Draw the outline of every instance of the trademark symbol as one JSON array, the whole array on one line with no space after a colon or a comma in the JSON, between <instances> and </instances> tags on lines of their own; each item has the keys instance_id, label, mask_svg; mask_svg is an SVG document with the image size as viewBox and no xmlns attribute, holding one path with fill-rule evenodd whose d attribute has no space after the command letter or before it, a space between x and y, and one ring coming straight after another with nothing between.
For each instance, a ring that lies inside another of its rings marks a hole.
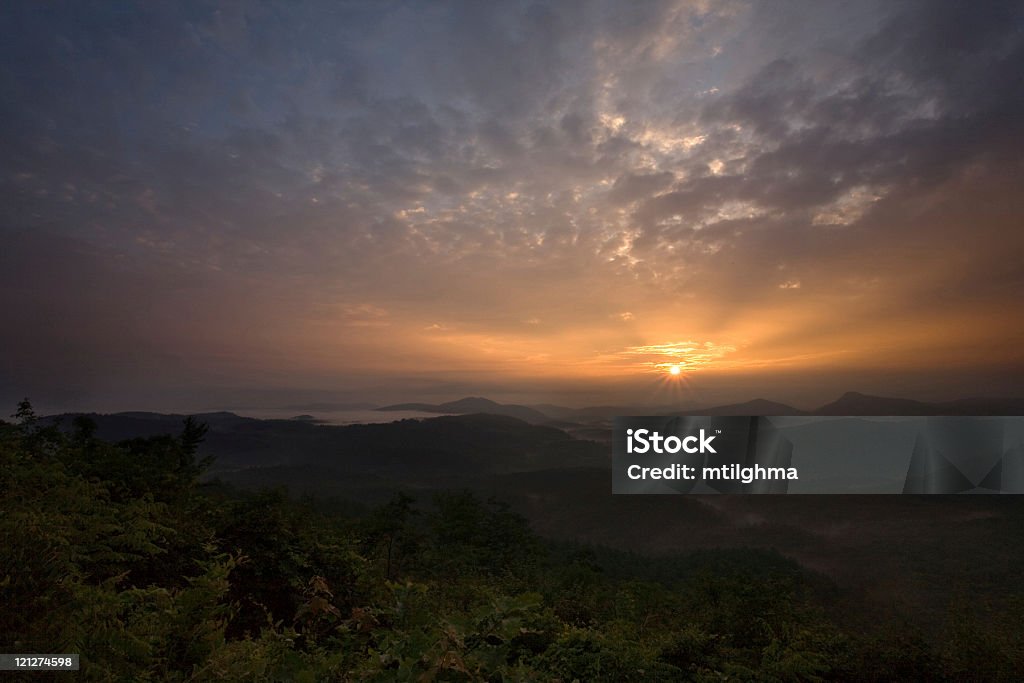
<instances>
[{"instance_id":1,"label":"trademark symbol","mask_svg":"<svg viewBox=\"0 0 1024 683\"><path fill-rule=\"evenodd\" d=\"M722 434L722 430L718 429L716 429L716 434Z\"/></svg>"}]
</instances>

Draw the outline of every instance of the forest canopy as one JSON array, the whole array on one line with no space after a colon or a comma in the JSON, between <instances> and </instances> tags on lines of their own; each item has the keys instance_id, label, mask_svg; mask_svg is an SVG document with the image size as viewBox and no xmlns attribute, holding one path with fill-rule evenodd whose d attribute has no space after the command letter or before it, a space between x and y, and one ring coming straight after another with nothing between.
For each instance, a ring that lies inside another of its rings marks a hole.
<instances>
[{"instance_id":1,"label":"forest canopy","mask_svg":"<svg viewBox=\"0 0 1024 683\"><path fill-rule=\"evenodd\" d=\"M9 422L0 422L0 583L4 596L0 647L9 652L80 653L82 672L54 675L101 681L432 681L964 680L1011 680L1024 666L1019 633L1020 593L1009 595L1006 611L985 615L954 601L937 622L914 614L888 618L858 612L851 594L776 552L751 549L709 550L655 558L540 538L508 504L466 491L446 491L424 498L399 492L385 505L337 512L312 499L296 500L280 489L246 493L201 478L211 459L198 456L206 429L191 417L178 434L104 442L87 416L59 426L39 420L25 400Z\"/></svg>"}]
</instances>

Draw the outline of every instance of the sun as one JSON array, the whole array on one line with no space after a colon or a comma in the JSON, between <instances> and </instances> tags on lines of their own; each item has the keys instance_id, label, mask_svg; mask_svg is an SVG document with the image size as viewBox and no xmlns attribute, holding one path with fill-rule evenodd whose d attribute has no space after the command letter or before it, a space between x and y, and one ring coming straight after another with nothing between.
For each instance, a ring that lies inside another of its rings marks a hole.
<instances>
[{"instance_id":1,"label":"sun","mask_svg":"<svg viewBox=\"0 0 1024 683\"><path fill-rule=\"evenodd\" d=\"M673 365L668 368L669 375L677 376L681 374L681 367L677 365Z\"/></svg>"}]
</instances>

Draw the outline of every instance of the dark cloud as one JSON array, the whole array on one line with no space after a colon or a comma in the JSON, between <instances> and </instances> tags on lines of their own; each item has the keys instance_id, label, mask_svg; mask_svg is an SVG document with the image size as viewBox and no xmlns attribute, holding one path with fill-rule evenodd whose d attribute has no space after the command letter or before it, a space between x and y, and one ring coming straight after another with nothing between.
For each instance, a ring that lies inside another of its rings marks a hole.
<instances>
[{"instance_id":1,"label":"dark cloud","mask_svg":"<svg viewBox=\"0 0 1024 683\"><path fill-rule=\"evenodd\" d=\"M674 179L674 175L668 171L657 173L643 173L637 174L627 173L617 179L608 193L608 199L612 204L619 205L629 204L639 199L651 196L668 187Z\"/></svg>"}]
</instances>

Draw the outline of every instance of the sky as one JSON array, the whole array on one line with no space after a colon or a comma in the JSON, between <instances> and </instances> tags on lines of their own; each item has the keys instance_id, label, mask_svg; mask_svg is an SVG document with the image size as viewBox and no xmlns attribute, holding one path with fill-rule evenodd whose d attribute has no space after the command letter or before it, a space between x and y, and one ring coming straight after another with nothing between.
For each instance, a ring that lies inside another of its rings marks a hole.
<instances>
[{"instance_id":1,"label":"sky","mask_svg":"<svg viewBox=\"0 0 1024 683\"><path fill-rule=\"evenodd\" d=\"M331 2L5 3L0 12L0 300L3 313L0 402L27 397L51 409L198 409L277 405L306 400L439 401L477 394L508 401L586 404L718 403L764 397L810 407L850 390L927 399L1024 395L1024 2L651 1L647 2Z\"/></svg>"}]
</instances>

